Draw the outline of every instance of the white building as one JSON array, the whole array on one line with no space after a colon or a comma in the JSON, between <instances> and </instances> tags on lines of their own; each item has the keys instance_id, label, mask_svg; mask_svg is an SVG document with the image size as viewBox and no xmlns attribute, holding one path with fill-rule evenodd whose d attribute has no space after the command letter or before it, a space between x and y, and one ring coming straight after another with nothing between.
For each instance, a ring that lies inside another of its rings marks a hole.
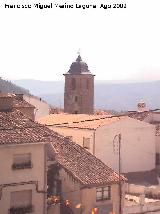
<instances>
[{"instance_id":1,"label":"white building","mask_svg":"<svg viewBox=\"0 0 160 214\"><path fill-rule=\"evenodd\" d=\"M155 129L155 142L156 148L155 161L156 167L159 171L160 167L160 109L150 110L147 107L146 109L146 104L143 102L139 102L137 106L138 107L137 111L130 111L128 112L128 116L135 119L148 123L154 125Z\"/></svg>"},{"instance_id":2,"label":"white building","mask_svg":"<svg viewBox=\"0 0 160 214\"><path fill-rule=\"evenodd\" d=\"M69 140L69 139L54 132L45 126L37 123L27 117L18 110L13 109L13 95L1 95L0 99L0 173L0 214L23 214L27 213L42 214L59 214L59 207L53 200L47 207L47 192L50 186L54 188L54 184L60 183L60 192L54 191L53 192L51 187L50 197L55 196L62 196L62 199L70 201L70 208L74 210L76 214L87 214L91 212L93 208L97 208L101 212L105 207L105 210L112 211L119 213L120 201L122 206L124 201L124 183L126 179L122 176L120 176L113 170L83 148ZM122 200L119 200L119 180L121 180ZM47 179L50 168L54 169L51 172L52 178L50 183ZM59 173L52 167L55 166L60 169ZM80 203L80 209L76 208ZM86 200L86 195L90 196ZM57 177L54 179L54 174Z\"/></svg>"},{"instance_id":3,"label":"white building","mask_svg":"<svg viewBox=\"0 0 160 214\"><path fill-rule=\"evenodd\" d=\"M107 116L81 115L58 114L56 115L50 115L45 117L40 120L41 123L48 125L49 128L63 135L71 138L78 144L84 147L93 154L100 159L105 163L112 168L117 171L118 169L118 137L114 137L121 133L121 169L123 173L144 171L151 170L155 168L155 133L154 126L150 124L130 118L126 116L120 117L110 116L112 117Z\"/></svg>"}]
</instances>

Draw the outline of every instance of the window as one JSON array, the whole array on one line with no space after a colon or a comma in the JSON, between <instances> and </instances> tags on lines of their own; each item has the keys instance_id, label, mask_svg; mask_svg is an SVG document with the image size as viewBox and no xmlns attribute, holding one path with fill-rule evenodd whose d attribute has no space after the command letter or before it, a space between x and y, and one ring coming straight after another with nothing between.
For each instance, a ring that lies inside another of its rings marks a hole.
<instances>
[{"instance_id":1,"label":"window","mask_svg":"<svg viewBox=\"0 0 160 214\"><path fill-rule=\"evenodd\" d=\"M25 190L23 191L19 191L11 192L10 199L10 206L11 206L10 210L10 214L14 214L17 213L15 214L31 213L33 211L32 202L32 190Z\"/></svg>"},{"instance_id":2,"label":"window","mask_svg":"<svg viewBox=\"0 0 160 214\"><path fill-rule=\"evenodd\" d=\"M83 147L86 149L90 149L90 138L87 138L83 137Z\"/></svg>"},{"instance_id":3,"label":"window","mask_svg":"<svg viewBox=\"0 0 160 214\"><path fill-rule=\"evenodd\" d=\"M160 165L160 154L158 153L156 153L156 165Z\"/></svg>"},{"instance_id":4,"label":"window","mask_svg":"<svg viewBox=\"0 0 160 214\"><path fill-rule=\"evenodd\" d=\"M86 87L88 91L89 88L89 79L87 79L86 82Z\"/></svg>"},{"instance_id":5,"label":"window","mask_svg":"<svg viewBox=\"0 0 160 214\"><path fill-rule=\"evenodd\" d=\"M111 187L110 186L106 186L106 187L97 188L96 191L96 201L110 200L111 198Z\"/></svg>"},{"instance_id":6,"label":"window","mask_svg":"<svg viewBox=\"0 0 160 214\"><path fill-rule=\"evenodd\" d=\"M31 159L31 153L27 153L23 154L17 154L13 156L13 163L12 168L13 170L20 169L32 168Z\"/></svg>"},{"instance_id":7,"label":"window","mask_svg":"<svg viewBox=\"0 0 160 214\"><path fill-rule=\"evenodd\" d=\"M80 96L78 102L79 105L82 105L82 96Z\"/></svg>"},{"instance_id":8,"label":"window","mask_svg":"<svg viewBox=\"0 0 160 214\"><path fill-rule=\"evenodd\" d=\"M78 96L75 96L75 102L78 102Z\"/></svg>"},{"instance_id":9,"label":"window","mask_svg":"<svg viewBox=\"0 0 160 214\"><path fill-rule=\"evenodd\" d=\"M77 79L73 78L71 80L71 89L74 90L76 89L76 80Z\"/></svg>"}]
</instances>

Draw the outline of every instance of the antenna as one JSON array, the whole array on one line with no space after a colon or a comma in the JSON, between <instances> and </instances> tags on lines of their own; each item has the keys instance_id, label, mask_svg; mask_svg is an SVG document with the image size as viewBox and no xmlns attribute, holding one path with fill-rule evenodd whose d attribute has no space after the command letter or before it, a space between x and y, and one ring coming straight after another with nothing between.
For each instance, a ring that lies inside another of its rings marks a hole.
<instances>
[{"instance_id":1,"label":"antenna","mask_svg":"<svg viewBox=\"0 0 160 214\"><path fill-rule=\"evenodd\" d=\"M118 166L119 170L119 214L123 213L122 212L121 202L122 200L122 195L121 180L121 134L118 134L114 136L113 143L113 152L116 154L118 154L118 160L119 158L118 162L119 168Z\"/></svg>"}]
</instances>

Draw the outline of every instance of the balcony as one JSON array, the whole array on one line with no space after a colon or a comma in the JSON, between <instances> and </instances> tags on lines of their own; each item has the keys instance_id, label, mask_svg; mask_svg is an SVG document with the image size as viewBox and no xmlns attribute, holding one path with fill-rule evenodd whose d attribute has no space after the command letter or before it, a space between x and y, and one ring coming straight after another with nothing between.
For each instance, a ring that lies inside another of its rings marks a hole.
<instances>
[{"instance_id":1,"label":"balcony","mask_svg":"<svg viewBox=\"0 0 160 214\"><path fill-rule=\"evenodd\" d=\"M29 169L33 167L31 162L29 161L30 162L22 163L17 163L19 164L15 163L13 164L12 167L13 170L24 169Z\"/></svg>"},{"instance_id":2,"label":"balcony","mask_svg":"<svg viewBox=\"0 0 160 214\"><path fill-rule=\"evenodd\" d=\"M9 214L21 214L32 213L33 211L33 205L27 205L29 206L19 207L11 207L9 210Z\"/></svg>"}]
</instances>

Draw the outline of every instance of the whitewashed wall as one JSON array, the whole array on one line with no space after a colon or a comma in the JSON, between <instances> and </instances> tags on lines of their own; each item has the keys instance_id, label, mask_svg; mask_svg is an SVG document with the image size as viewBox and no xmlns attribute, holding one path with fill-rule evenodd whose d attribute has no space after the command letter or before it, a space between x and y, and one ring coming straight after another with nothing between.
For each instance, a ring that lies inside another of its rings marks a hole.
<instances>
[{"instance_id":1,"label":"whitewashed wall","mask_svg":"<svg viewBox=\"0 0 160 214\"><path fill-rule=\"evenodd\" d=\"M114 145L118 145L118 139L117 137L113 143L114 136L120 133L122 137L121 142L121 169L123 173L143 171L150 170L155 168L155 130L153 125L133 119L127 117L111 124L99 127L96 131L96 156L102 160L105 163L118 172L118 162L119 164L118 153L114 151L119 149L116 147L114 150Z\"/></svg>"}]
</instances>

